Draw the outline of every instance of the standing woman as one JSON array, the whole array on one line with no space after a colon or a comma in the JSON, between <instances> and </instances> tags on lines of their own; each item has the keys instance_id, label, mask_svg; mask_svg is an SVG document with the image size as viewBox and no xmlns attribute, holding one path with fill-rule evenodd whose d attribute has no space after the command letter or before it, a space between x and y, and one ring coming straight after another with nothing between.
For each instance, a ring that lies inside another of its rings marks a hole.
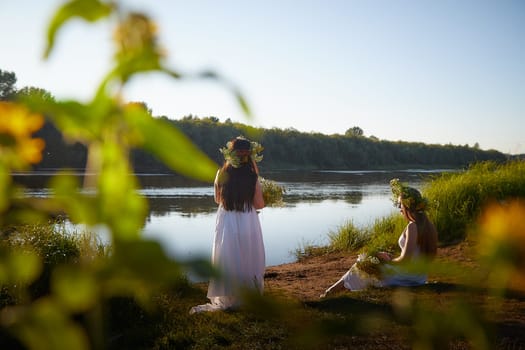
<instances>
[{"instance_id":1,"label":"standing woman","mask_svg":"<svg viewBox=\"0 0 525 350\"><path fill-rule=\"evenodd\" d=\"M430 260L435 256L437 249L438 234L436 228L426 215L427 201L418 190L400 183L398 179L392 179L390 184L393 195L393 200L403 216L408 222L405 228L398 239L398 243L401 251L399 255L395 257L385 252L376 253L376 258L382 263L380 276L371 275L359 267L360 259L335 283L320 296L324 297L334 292L346 289L351 290L361 290L371 286L379 287L402 286L415 286L425 284L427 280L426 272L418 273L406 269L407 265L418 260Z\"/></svg>"},{"instance_id":2,"label":"standing woman","mask_svg":"<svg viewBox=\"0 0 525 350\"><path fill-rule=\"evenodd\" d=\"M219 271L219 276L211 279L209 284L207 296L210 300L210 303L193 307L189 313L223 310L240 306L240 292L244 289L251 289L263 293L264 283L265 253L261 227L257 211L265 206L256 163L263 159L259 154L263 149L260 144L248 140L243 137L237 137L227 143L227 147L220 150L225 159L224 165L218 170L214 184L214 201L219 205L216 220L215 235L212 253L212 265Z\"/></svg>"}]
</instances>

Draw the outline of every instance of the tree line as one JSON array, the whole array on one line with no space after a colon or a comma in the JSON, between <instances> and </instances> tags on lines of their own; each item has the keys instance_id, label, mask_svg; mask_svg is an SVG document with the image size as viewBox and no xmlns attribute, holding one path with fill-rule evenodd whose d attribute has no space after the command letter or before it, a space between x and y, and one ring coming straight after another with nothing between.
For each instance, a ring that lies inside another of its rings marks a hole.
<instances>
[{"instance_id":1,"label":"tree line","mask_svg":"<svg viewBox=\"0 0 525 350\"><path fill-rule=\"evenodd\" d=\"M342 134L329 135L312 132L301 132L292 128L283 129L275 128L267 129L254 127L227 119L224 123L215 117L199 117L191 115L175 120L160 116L184 133L212 159L218 163L222 164L222 157L219 150L229 140L242 134L259 142L264 146L264 160L261 164L261 168L270 170L293 169L358 170L420 168L461 168L476 162L490 160L500 162L506 161L509 156L495 150L481 150L476 143L475 147L455 145L426 144L419 142L411 142L380 140L374 136L366 137L362 129L356 126L350 128ZM85 147L79 143L69 144L51 122L47 122L35 135L45 140L46 146L42 161L35 166L35 170L66 167L84 169L87 157ZM25 94L39 94L48 98L54 98L50 93L42 89L31 87L16 90L16 77L14 73L0 70L0 100L13 100ZM131 153L132 162L137 173L152 172L170 172L166 166L147 153L138 150ZM138 102L149 111L146 103Z\"/></svg>"},{"instance_id":2,"label":"tree line","mask_svg":"<svg viewBox=\"0 0 525 350\"><path fill-rule=\"evenodd\" d=\"M390 141L380 140L375 137L365 137L361 132L355 133L361 128L353 127L343 134L326 135L319 133L307 133L298 131L292 128L284 129L274 128L268 129L251 127L245 124L229 121L221 122L215 117L202 118L191 116L169 121L191 138L205 153L218 162L222 162L218 148L224 146L225 142L235 136L242 135L254 138L264 146L264 160L260 167L271 169L345 169L349 170L396 169L415 167L428 168L451 167L457 168L466 166L472 163L485 160L504 161L508 158L505 154L494 150L482 150L476 147L447 145L432 145L416 142Z\"/></svg>"}]
</instances>

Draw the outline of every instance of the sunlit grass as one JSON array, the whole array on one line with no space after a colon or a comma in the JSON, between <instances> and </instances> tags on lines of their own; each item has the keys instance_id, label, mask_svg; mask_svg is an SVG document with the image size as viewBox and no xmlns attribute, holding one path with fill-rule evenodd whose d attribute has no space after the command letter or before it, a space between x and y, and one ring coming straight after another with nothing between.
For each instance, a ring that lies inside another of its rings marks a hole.
<instances>
[{"instance_id":1,"label":"sunlit grass","mask_svg":"<svg viewBox=\"0 0 525 350\"><path fill-rule=\"evenodd\" d=\"M364 247L370 240L370 234L366 228L363 229L358 227L352 221L348 221L342 225L338 227L336 231L331 231L328 233L329 241L329 245L332 249L332 250L349 252L358 250Z\"/></svg>"},{"instance_id":2,"label":"sunlit grass","mask_svg":"<svg viewBox=\"0 0 525 350\"><path fill-rule=\"evenodd\" d=\"M474 224L484 206L494 201L506 201L518 197L525 197L525 161L514 161L503 164L499 164L492 162L479 163L472 166L466 171L457 173L445 173L433 179L423 189L423 194L430 200L429 216L436 226L441 242L448 243L460 241L466 237L467 227Z\"/></svg>"}]
</instances>

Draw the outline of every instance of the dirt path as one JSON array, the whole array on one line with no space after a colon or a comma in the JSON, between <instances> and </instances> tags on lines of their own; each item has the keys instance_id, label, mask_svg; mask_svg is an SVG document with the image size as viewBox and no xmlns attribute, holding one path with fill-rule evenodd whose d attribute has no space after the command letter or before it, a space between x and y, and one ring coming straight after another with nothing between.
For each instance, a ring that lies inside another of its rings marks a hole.
<instances>
[{"instance_id":1,"label":"dirt path","mask_svg":"<svg viewBox=\"0 0 525 350\"><path fill-rule=\"evenodd\" d=\"M301 262L291 263L269 267L266 269L265 280L265 289L272 291L279 290L286 294L303 301L307 301L319 299L320 294L324 292L328 287L339 279L357 259L357 255L330 254L332 255L309 258Z\"/></svg>"}]
</instances>

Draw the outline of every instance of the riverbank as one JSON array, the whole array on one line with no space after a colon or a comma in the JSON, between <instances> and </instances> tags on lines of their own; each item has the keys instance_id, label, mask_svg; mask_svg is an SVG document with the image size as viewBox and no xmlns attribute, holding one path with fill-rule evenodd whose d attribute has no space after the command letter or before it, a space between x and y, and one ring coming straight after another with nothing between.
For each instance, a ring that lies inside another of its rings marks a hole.
<instances>
[{"instance_id":1,"label":"riverbank","mask_svg":"<svg viewBox=\"0 0 525 350\"><path fill-rule=\"evenodd\" d=\"M411 288L374 288L357 292L344 291L320 300L319 295L344 274L357 258L357 254L330 253L306 258L296 262L267 267L265 275L265 295L277 300L278 306L258 303L244 312L240 312L199 315L197 323L205 322L206 328L225 324L238 331L253 327L254 317L258 326L256 341L252 336L236 339L235 333L225 335L223 327L217 332L232 341L227 348L239 348L256 346L263 349L278 349L282 346L292 349L407 349L418 348L451 349L525 349L525 291L509 291L499 296L494 289L485 287L485 281L474 278L480 270L473 244L465 241L457 244L438 248L437 262L451 267L438 275L430 275L428 285ZM203 301L207 285L203 283L198 286ZM230 318L234 318L236 327L232 327Z\"/></svg>"},{"instance_id":2,"label":"riverbank","mask_svg":"<svg viewBox=\"0 0 525 350\"><path fill-rule=\"evenodd\" d=\"M267 267L265 275L265 288L269 291L279 291L298 299L302 301L310 301L319 299L319 295L325 291L328 287L339 279L357 259L357 254L333 253L306 258L296 262ZM458 244L438 248L438 261L454 262L465 268L474 269L478 267L477 263L472 256L471 248L467 242L463 242ZM455 277L451 276L446 282L453 282ZM429 282L433 281L432 276L429 276ZM445 282L441 276L441 281Z\"/></svg>"},{"instance_id":3,"label":"riverbank","mask_svg":"<svg viewBox=\"0 0 525 350\"><path fill-rule=\"evenodd\" d=\"M356 335L349 338L343 336L335 341L340 349L356 347L367 349L402 349L411 348L410 325L400 321L396 313L396 296L400 292L395 289L375 289L359 292L346 291L320 300L319 295L328 287L342 276L357 258L357 254L332 253L308 258L298 262L268 267L265 276L265 287L268 294L288 297L297 300L307 308L338 315L343 318L354 317L364 312L379 312L389 315L390 320L370 333ZM422 305L432 305L432 312L444 312L444 316L454 318L453 314L448 315L445 310L458 302L463 303L473 312L474 318L470 321L483 328L495 343L489 348L502 349L521 349L525 347L525 293L513 291L507 293L501 297L496 297L494 291L465 281L479 269L479 265L474 256L473 247L468 241L457 244L439 248L437 262L456 265L458 269L447 275L429 276L429 283L425 286L405 290L411 303ZM461 349L477 348L472 344L463 340L454 340L446 348ZM446 331L453 323L453 319L449 325L445 319L436 323ZM443 334L444 339L457 336L453 334ZM467 325L461 325L466 329ZM465 320L458 322L469 322Z\"/></svg>"}]
</instances>

